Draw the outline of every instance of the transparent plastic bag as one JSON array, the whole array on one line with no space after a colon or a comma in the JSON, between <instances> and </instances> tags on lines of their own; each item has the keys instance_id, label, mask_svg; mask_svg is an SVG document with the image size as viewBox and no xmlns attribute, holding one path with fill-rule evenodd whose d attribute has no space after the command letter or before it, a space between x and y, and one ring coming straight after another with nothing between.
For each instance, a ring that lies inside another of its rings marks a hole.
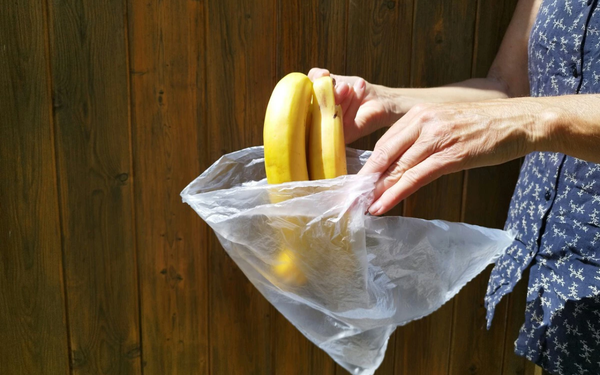
<instances>
[{"instance_id":1,"label":"transparent plastic bag","mask_svg":"<svg viewBox=\"0 0 600 375\"><path fill-rule=\"evenodd\" d=\"M223 156L183 190L181 196L213 229L223 247L257 289L303 334L352 374L373 374L383 359L389 337L396 327L432 313L453 297L468 282L495 260L514 239L508 232L459 223L400 217L373 217L364 214L372 198L376 176L355 176L371 152L347 149L348 175L333 179L270 185L266 184L263 147L251 147Z\"/></svg>"}]
</instances>

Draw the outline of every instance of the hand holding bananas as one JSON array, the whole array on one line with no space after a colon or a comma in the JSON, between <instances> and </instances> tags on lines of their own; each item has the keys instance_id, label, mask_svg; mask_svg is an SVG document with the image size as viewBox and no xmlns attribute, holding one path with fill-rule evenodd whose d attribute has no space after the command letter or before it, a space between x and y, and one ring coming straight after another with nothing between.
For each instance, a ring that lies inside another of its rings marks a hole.
<instances>
[{"instance_id":1,"label":"hand holding bananas","mask_svg":"<svg viewBox=\"0 0 600 375\"><path fill-rule=\"evenodd\" d=\"M526 69L506 72L497 67L488 78L476 78L440 87L424 88L393 88L370 84L360 78L332 75L325 69L313 68L309 74L312 78L331 75L338 83L335 100L344 108L346 141L350 141L383 127L391 126L387 133L379 140L370 159L359 174L382 173L375 192L376 200L368 210L373 215L383 214L421 187L443 175L465 169L502 163L534 151L555 151L593 162L599 162L598 141L600 137L600 112L597 105L598 95L578 95L538 98L525 97L529 92ZM496 78L497 70L504 73L503 79Z\"/></svg>"},{"instance_id":2,"label":"hand holding bananas","mask_svg":"<svg viewBox=\"0 0 600 375\"><path fill-rule=\"evenodd\" d=\"M370 83L360 77L335 75L330 74L328 70L317 68L312 68L307 76L313 81L323 77L331 77L336 81L335 92L336 103L342 106L344 114L343 122L346 143L350 143L381 128L389 126L396 121L408 110L410 101L397 96L395 90L387 87Z\"/></svg>"}]
</instances>

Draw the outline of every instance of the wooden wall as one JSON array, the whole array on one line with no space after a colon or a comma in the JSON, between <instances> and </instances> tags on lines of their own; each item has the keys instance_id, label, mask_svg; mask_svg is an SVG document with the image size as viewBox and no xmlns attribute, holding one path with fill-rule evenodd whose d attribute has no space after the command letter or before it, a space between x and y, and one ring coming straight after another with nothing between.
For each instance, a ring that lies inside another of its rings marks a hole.
<instances>
[{"instance_id":1,"label":"wooden wall","mask_svg":"<svg viewBox=\"0 0 600 375\"><path fill-rule=\"evenodd\" d=\"M24 0L3 2L0 11L0 315L0 374L342 374L346 372L296 330L259 294L221 248L213 233L189 207L181 203L179 192L222 154L262 143L262 123L268 98L277 80L290 71L307 72L313 66L327 67L335 73L358 75L377 83L396 86L434 86L468 78L485 76L517 0L380 0L376 1L334 0L277 1L141 0ZM378 374L533 374L533 366L511 352L524 311L524 284L498 307L492 330L485 330L483 299L489 270L470 284L453 300L431 316L402 327L391 337L388 352ZM417 193L394 211L398 214L502 227L520 163L515 162L500 166L446 176ZM381 132L355 143L356 147L371 148Z\"/></svg>"}]
</instances>

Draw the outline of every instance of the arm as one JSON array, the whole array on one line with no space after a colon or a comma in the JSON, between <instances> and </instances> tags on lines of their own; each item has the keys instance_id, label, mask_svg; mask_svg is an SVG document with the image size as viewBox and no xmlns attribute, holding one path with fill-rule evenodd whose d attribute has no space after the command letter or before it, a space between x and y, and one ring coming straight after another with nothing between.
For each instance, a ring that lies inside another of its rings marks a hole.
<instances>
[{"instance_id":1,"label":"arm","mask_svg":"<svg viewBox=\"0 0 600 375\"><path fill-rule=\"evenodd\" d=\"M403 109L407 112L413 105L421 103L470 102L493 99L529 96L528 67L528 39L540 5L541 0L520 0L517 5L512 19L509 25L499 49L486 78L475 78L441 87L420 89L397 89L397 94L410 105Z\"/></svg>"},{"instance_id":2,"label":"arm","mask_svg":"<svg viewBox=\"0 0 600 375\"><path fill-rule=\"evenodd\" d=\"M535 98L543 106L543 120L535 124L534 134L538 134L533 147L535 151L549 151L563 153L589 162L600 163L600 94L589 94L587 95L573 95L554 97Z\"/></svg>"},{"instance_id":3,"label":"arm","mask_svg":"<svg viewBox=\"0 0 600 375\"><path fill-rule=\"evenodd\" d=\"M360 173L379 173L380 177L376 185L375 196L376 200L369 210L373 214L383 214L418 189L445 174L476 167L498 164L523 156L536 149L552 149L557 147L557 140L566 127L558 124L574 120L565 111L553 110L547 99L521 97L528 95L527 52L529 35L539 8L540 0L520 0L498 53L486 79L469 80L439 88L396 91L403 96L412 93L413 102L408 101L410 108L388 131L378 142L371 157Z\"/></svg>"},{"instance_id":4,"label":"arm","mask_svg":"<svg viewBox=\"0 0 600 375\"><path fill-rule=\"evenodd\" d=\"M336 92L336 102L342 105L344 112L345 140L349 143L378 129L390 126L411 110L416 105L426 103L469 102L512 97L527 96L529 91L527 68L527 46L529 34L539 7L541 0L520 0L497 55L486 78L471 79L441 87L429 88L392 88L370 83L359 77L331 75L337 81ZM327 70L314 68L308 73L311 79L330 74Z\"/></svg>"}]
</instances>

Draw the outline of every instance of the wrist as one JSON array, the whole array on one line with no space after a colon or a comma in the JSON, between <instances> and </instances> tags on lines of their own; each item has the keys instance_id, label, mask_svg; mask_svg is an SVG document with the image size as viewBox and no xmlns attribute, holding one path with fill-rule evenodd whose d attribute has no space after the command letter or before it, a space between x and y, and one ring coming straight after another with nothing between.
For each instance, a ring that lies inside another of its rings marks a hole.
<instances>
[{"instance_id":1,"label":"wrist","mask_svg":"<svg viewBox=\"0 0 600 375\"><path fill-rule=\"evenodd\" d=\"M419 99L417 93L419 89L409 88L392 88L380 86L381 91L380 92L381 97L385 98L385 103L387 119L386 120L390 125L396 122L416 105L425 101Z\"/></svg>"},{"instance_id":2,"label":"wrist","mask_svg":"<svg viewBox=\"0 0 600 375\"><path fill-rule=\"evenodd\" d=\"M533 129L532 135L534 150L537 151L542 151L561 152L564 148L562 144L564 138L562 135L564 130L564 126L567 122L566 118L568 115L564 109L557 106L549 105L545 103L537 113Z\"/></svg>"}]
</instances>

